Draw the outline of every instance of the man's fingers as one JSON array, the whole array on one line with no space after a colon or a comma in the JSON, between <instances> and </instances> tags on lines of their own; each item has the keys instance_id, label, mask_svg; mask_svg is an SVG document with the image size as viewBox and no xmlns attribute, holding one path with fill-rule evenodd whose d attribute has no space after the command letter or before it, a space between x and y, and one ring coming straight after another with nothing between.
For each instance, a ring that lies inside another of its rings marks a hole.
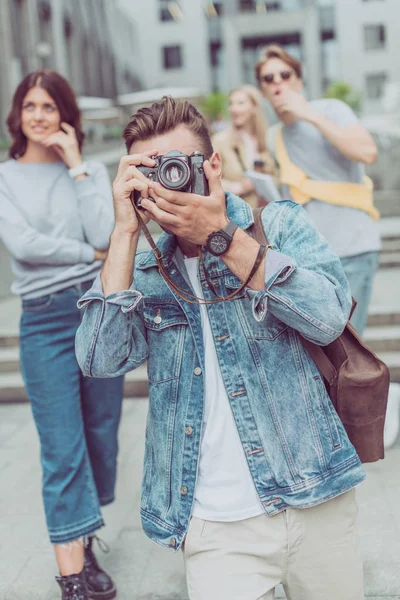
<instances>
[{"instance_id":1,"label":"man's fingers","mask_svg":"<svg viewBox=\"0 0 400 600\"><path fill-rule=\"evenodd\" d=\"M147 212L151 214L151 217L159 223L171 226L175 226L179 224L179 220L177 216L163 210L153 202L147 198L142 201L142 206Z\"/></svg>"},{"instance_id":2,"label":"man's fingers","mask_svg":"<svg viewBox=\"0 0 400 600\"><path fill-rule=\"evenodd\" d=\"M135 154L123 156L120 160L117 176L118 179L125 170L131 166L137 166L142 165L150 167L154 167L156 163L150 156L158 154L158 150L153 150L140 154Z\"/></svg>"},{"instance_id":3,"label":"man's fingers","mask_svg":"<svg viewBox=\"0 0 400 600\"><path fill-rule=\"evenodd\" d=\"M156 195L150 187L149 192L149 196L155 200L157 206L162 210L169 213L176 215L180 214L182 210L181 206L173 203L161 197Z\"/></svg>"},{"instance_id":4,"label":"man's fingers","mask_svg":"<svg viewBox=\"0 0 400 600\"><path fill-rule=\"evenodd\" d=\"M151 183L151 180L147 179L145 175L136 167L134 166L129 166L124 172L121 177L122 181L128 181L133 178L138 179L144 182L148 185Z\"/></svg>"},{"instance_id":5,"label":"man's fingers","mask_svg":"<svg viewBox=\"0 0 400 600\"><path fill-rule=\"evenodd\" d=\"M209 194L217 193L222 191L222 186L220 177L216 175L209 161L207 159L203 164L204 172L208 181L209 189Z\"/></svg>"},{"instance_id":6,"label":"man's fingers","mask_svg":"<svg viewBox=\"0 0 400 600\"><path fill-rule=\"evenodd\" d=\"M169 190L157 182L152 182L150 186L151 190L154 190L154 194L156 197L160 197L166 200L172 204L180 205L184 205L188 204L189 200L189 194L185 192L181 192L173 190Z\"/></svg>"}]
</instances>

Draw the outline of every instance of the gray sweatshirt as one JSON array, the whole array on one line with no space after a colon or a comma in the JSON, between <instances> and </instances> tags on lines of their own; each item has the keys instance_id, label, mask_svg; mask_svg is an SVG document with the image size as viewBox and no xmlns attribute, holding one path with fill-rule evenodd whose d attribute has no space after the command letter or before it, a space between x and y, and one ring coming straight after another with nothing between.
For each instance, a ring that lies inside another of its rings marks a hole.
<instances>
[{"instance_id":1,"label":"gray sweatshirt","mask_svg":"<svg viewBox=\"0 0 400 600\"><path fill-rule=\"evenodd\" d=\"M111 184L105 166L95 161L88 161L89 177L78 181L72 180L64 163L21 163L12 159L0 164L0 238L10 253L14 280L10 290L15 294L28 298L33 298L59 291L77 283L94 279L102 265L101 261L94 261L94 249L107 249L114 221Z\"/></svg>"}]
</instances>

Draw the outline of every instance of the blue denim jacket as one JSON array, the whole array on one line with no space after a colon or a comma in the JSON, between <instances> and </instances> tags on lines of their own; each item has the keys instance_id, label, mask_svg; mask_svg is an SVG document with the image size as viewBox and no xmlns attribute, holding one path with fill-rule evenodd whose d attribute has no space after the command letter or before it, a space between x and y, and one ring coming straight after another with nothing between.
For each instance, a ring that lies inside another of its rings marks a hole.
<instances>
[{"instance_id":1,"label":"blue denim jacket","mask_svg":"<svg viewBox=\"0 0 400 600\"><path fill-rule=\"evenodd\" d=\"M288 507L305 508L321 503L348 490L363 480L366 475L328 396L320 373L303 346L299 334L319 345L327 345L341 334L349 315L351 300L348 284L339 260L310 222L303 208L289 201L272 203L263 210L263 224L273 250L267 253L264 291L247 290L239 299L207 306L222 375L254 484L267 514L274 515ZM100 280L81 298L79 305L85 312L76 339L77 358L84 375L99 377L116 376L136 368L147 360L150 397L147 423L141 509L143 527L148 536L159 544L179 549L187 530L194 498L201 440L204 386L204 350L199 306L183 301L173 293L160 275L152 251L137 254L134 281L131 289L104 298ZM175 237L164 233L159 243L169 275L181 287L193 293ZM220 294L227 295L241 283L222 260L206 253L205 265ZM253 222L252 210L239 198L227 195L227 215L246 231ZM199 274L205 298L213 298L200 265Z\"/></svg>"}]
</instances>

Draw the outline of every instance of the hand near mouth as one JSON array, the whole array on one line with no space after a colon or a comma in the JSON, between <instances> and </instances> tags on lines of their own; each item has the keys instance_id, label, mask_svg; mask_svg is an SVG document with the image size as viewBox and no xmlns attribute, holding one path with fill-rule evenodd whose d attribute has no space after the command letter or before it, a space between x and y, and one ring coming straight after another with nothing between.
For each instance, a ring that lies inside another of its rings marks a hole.
<instances>
[{"instance_id":1,"label":"hand near mouth","mask_svg":"<svg viewBox=\"0 0 400 600\"><path fill-rule=\"evenodd\" d=\"M275 100L275 107L277 112L282 115L286 114L290 114L297 118L310 121L314 117L314 112L305 97L301 94L295 91L287 89L288 90L282 90L274 96Z\"/></svg>"},{"instance_id":2,"label":"hand near mouth","mask_svg":"<svg viewBox=\"0 0 400 600\"><path fill-rule=\"evenodd\" d=\"M43 140L43 145L54 150L66 164L69 168L73 168L83 163L77 138L76 136L75 129L67 123L63 122L59 131L50 135L47 139Z\"/></svg>"}]
</instances>

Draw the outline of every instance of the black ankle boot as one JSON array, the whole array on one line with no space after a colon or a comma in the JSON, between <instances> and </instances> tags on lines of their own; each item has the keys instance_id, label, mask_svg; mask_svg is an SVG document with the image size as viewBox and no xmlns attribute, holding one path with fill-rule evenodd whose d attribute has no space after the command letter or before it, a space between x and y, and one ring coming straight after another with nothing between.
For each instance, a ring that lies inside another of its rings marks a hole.
<instances>
[{"instance_id":1,"label":"black ankle boot","mask_svg":"<svg viewBox=\"0 0 400 600\"><path fill-rule=\"evenodd\" d=\"M90 598L86 584L84 573L83 569L81 573L67 576L62 576L56 577L56 581L57 581L61 589L62 593L61 600L89 600Z\"/></svg>"},{"instance_id":2,"label":"black ankle boot","mask_svg":"<svg viewBox=\"0 0 400 600\"><path fill-rule=\"evenodd\" d=\"M99 566L92 547L93 541L95 538L101 548L103 543L106 550L103 551L109 551L106 545L96 536L92 536L85 539L84 572L90 600L110 600L116 597L117 591L113 582L109 575L103 570Z\"/></svg>"}]
</instances>

